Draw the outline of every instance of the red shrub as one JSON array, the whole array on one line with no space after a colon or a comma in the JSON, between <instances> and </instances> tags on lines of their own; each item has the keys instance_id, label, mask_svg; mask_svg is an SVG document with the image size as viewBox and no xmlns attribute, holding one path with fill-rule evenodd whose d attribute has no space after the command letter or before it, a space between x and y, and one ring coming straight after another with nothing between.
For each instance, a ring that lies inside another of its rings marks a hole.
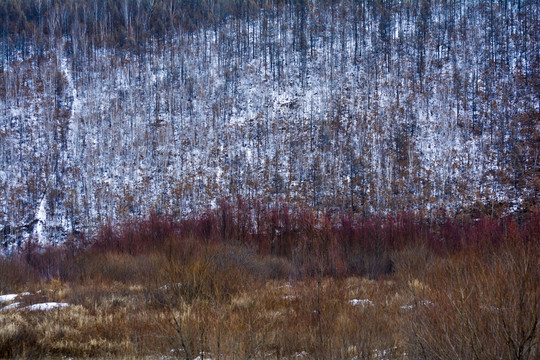
<instances>
[{"instance_id":1,"label":"red shrub","mask_svg":"<svg viewBox=\"0 0 540 360\"><path fill-rule=\"evenodd\" d=\"M403 249L422 248L439 256L447 257L460 252L475 252L487 255L497 251L501 246L510 247L526 242L535 244L540 236L540 214L522 214L518 217L509 216L498 218L487 216L476 218L453 218L443 211L438 211L433 219L425 218L420 214L405 212L389 216L361 215L349 212L329 211L321 212L304 206L291 206L282 202L271 203L255 200L250 202L238 197L234 203L227 199L220 199L216 208L175 221L171 217L159 215L153 212L146 218L133 220L118 224L105 224L92 241L74 239L63 246L54 248L41 248L33 241L29 241L21 251L22 258L43 277L62 276L70 271L70 267L65 264L90 243L89 250L99 253L117 252L135 256L163 251L170 255L183 253L188 247L194 251L198 248L195 244L234 245L247 246L261 255L270 255L285 258L294 264L298 273L306 275L322 274L336 276L355 274L376 277L393 272L392 256Z\"/></svg>"}]
</instances>

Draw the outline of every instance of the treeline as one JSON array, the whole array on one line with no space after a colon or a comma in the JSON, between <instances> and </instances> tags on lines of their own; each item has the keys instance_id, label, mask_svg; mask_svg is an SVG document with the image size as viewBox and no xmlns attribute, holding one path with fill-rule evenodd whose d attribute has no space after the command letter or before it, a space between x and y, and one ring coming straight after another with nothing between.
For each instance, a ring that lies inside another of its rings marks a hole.
<instances>
[{"instance_id":1,"label":"treeline","mask_svg":"<svg viewBox=\"0 0 540 360\"><path fill-rule=\"evenodd\" d=\"M173 259L180 257L183 253L209 246L214 248L237 247L248 249L258 256L284 259L291 266L265 270L276 273L270 276L295 276L301 278L319 276L360 276L379 278L394 273L397 259L396 255L410 251L422 251L431 256L445 258L460 254L473 253L480 257L523 246L537 247L540 234L540 216L536 214L524 214L496 219L487 215L465 214L457 218L451 217L442 210L433 218L427 218L423 215L404 212L394 216L364 216L347 212L326 211L320 212L301 206L292 206L282 203L267 207L258 201L250 203L242 199L234 201L222 199L216 208L178 221L168 216L161 216L153 213L146 217L128 221L107 224L91 236L72 237L60 247L43 246L32 240L11 256L21 259L36 270L36 274L46 278L60 278L73 276L69 259L80 253L92 255L114 253L138 257L160 252Z\"/></svg>"}]
</instances>

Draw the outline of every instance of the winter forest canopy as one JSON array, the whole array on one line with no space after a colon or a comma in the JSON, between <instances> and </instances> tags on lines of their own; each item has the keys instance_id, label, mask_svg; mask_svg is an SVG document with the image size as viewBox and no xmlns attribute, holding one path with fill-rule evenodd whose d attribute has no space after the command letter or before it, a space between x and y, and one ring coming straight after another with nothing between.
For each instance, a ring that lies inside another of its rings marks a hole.
<instances>
[{"instance_id":1,"label":"winter forest canopy","mask_svg":"<svg viewBox=\"0 0 540 360\"><path fill-rule=\"evenodd\" d=\"M539 68L540 4L536 1L487 1L207 0L0 0L0 245L8 248L30 236L60 242L71 234L85 233L109 221L128 219L154 211L179 217L206 209L222 197L298 204L320 209L337 209L365 214L416 211L428 214L441 208L454 214L478 207L496 213L537 209L540 189L540 77Z\"/></svg>"}]
</instances>

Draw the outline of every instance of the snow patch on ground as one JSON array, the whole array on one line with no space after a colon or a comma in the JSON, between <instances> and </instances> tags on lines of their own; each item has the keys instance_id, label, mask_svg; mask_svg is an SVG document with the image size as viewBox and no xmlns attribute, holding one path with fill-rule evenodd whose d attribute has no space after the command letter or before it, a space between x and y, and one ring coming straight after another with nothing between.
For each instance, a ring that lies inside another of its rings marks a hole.
<instances>
[{"instance_id":1,"label":"snow patch on ground","mask_svg":"<svg viewBox=\"0 0 540 360\"><path fill-rule=\"evenodd\" d=\"M159 289L162 290L167 290L179 288L183 286L183 283L179 282L180 283L172 284L166 284L160 287Z\"/></svg>"},{"instance_id":2,"label":"snow patch on ground","mask_svg":"<svg viewBox=\"0 0 540 360\"><path fill-rule=\"evenodd\" d=\"M401 309L407 310L412 309L418 306L433 306L434 304L434 303L428 300L423 300L413 304L405 305L401 306Z\"/></svg>"},{"instance_id":3,"label":"snow patch on ground","mask_svg":"<svg viewBox=\"0 0 540 360\"><path fill-rule=\"evenodd\" d=\"M52 302L44 302L46 303L41 303L29 305L20 309L23 310L33 311L38 310L45 311L59 308L63 308L69 305L68 303ZM30 291L17 294L10 294L0 295L0 303L4 303L13 301L18 298L25 296L31 295ZM0 307L0 311L15 309L19 308L22 303L20 302L15 302L8 305L1 308ZM39 294L41 291L36 292Z\"/></svg>"},{"instance_id":4,"label":"snow patch on ground","mask_svg":"<svg viewBox=\"0 0 540 360\"><path fill-rule=\"evenodd\" d=\"M22 296L27 296L31 294L28 292L22 292L24 293L16 294L10 294L0 295L0 302L7 302L15 300L17 297Z\"/></svg>"},{"instance_id":5,"label":"snow patch on ground","mask_svg":"<svg viewBox=\"0 0 540 360\"><path fill-rule=\"evenodd\" d=\"M12 309L18 308L21 303L19 302L15 302L0 309L0 311L6 311Z\"/></svg>"},{"instance_id":6,"label":"snow patch on ground","mask_svg":"<svg viewBox=\"0 0 540 360\"><path fill-rule=\"evenodd\" d=\"M69 306L69 305L70 304L66 303L48 302L46 303L40 303L27 306L22 309L25 310L34 311L38 310L41 311L45 311L59 308L57 309L63 308Z\"/></svg>"},{"instance_id":7,"label":"snow patch on ground","mask_svg":"<svg viewBox=\"0 0 540 360\"><path fill-rule=\"evenodd\" d=\"M12 301L19 295L17 294L7 294L5 295L0 295L0 302L7 302Z\"/></svg>"},{"instance_id":8,"label":"snow patch on ground","mask_svg":"<svg viewBox=\"0 0 540 360\"><path fill-rule=\"evenodd\" d=\"M211 359L213 358L209 357L209 354L203 353L202 354L198 356L193 360L213 360Z\"/></svg>"},{"instance_id":9,"label":"snow patch on ground","mask_svg":"<svg viewBox=\"0 0 540 360\"><path fill-rule=\"evenodd\" d=\"M349 300L349 304L353 305L354 306L374 306L374 304L371 300L367 299L351 299L353 300Z\"/></svg>"}]
</instances>

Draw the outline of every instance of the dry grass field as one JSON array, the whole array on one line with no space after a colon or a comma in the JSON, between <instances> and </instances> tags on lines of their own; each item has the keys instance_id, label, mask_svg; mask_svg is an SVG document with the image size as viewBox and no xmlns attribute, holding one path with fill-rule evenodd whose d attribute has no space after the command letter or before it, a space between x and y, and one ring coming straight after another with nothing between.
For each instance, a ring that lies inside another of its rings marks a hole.
<instances>
[{"instance_id":1,"label":"dry grass field","mask_svg":"<svg viewBox=\"0 0 540 360\"><path fill-rule=\"evenodd\" d=\"M322 252L313 244L310 262L298 254L300 246L280 256L239 241L212 241L184 230L150 231L136 230L142 237L130 241L143 243L136 252L121 248L118 238L130 233L124 227L117 231L115 246L87 244L83 247L66 246L54 248L26 250L9 258L0 259L0 294L15 294L0 298L0 358L25 358L222 359L535 359L539 357L540 256L538 216L518 224L512 222L501 225L505 232L504 239L487 247L485 243L493 234L485 233L486 239L478 239L475 222L470 228L461 227L462 235L471 242L455 250L442 252L428 243L412 242L377 253L366 250L363 259L368 262L378 259L388 265L388 270L370 274L371 265L359 270L353 256L342 251L341 260L328 260L329 250ZM165 220L142 220L144 227L169 228ZM323 239L324 225L312 233ZM47 309L35 309L35 304L51 303ZM432 228L440 236L443 228ZM159 238L144 238L157 233ZM493 220L492 227L502 222Z\"/></svg>"}]
</instances>

